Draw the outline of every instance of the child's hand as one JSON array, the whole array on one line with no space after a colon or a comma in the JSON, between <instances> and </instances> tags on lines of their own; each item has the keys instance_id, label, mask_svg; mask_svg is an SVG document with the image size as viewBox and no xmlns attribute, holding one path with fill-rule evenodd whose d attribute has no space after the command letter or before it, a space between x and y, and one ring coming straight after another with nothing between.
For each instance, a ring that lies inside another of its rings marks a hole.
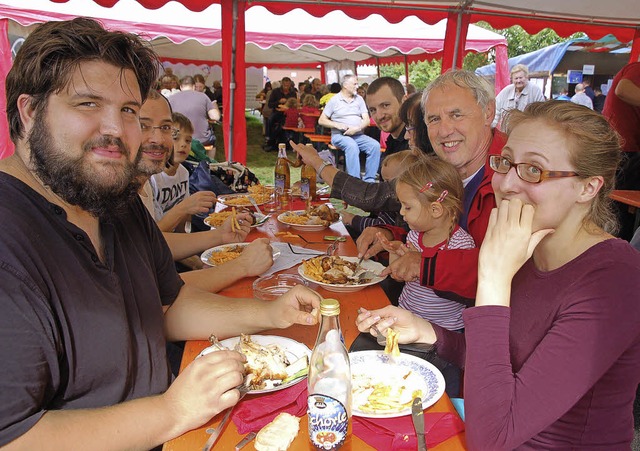
<instances>
[{"instance_id":1,"label":"child's hand","mask_svg":"<svg viewBox=\"0 0 640 451\"><path fill-rule=\"evenodd\" d=\"M404 254L399 252L403 252L404 244L400 241L389 241L382 233L378 232L376 235L380 243L385 251L389 252L390 256L400 256Z\"/></svg>"},{"instance_id":2,"label":"child's hand","mask_svg":"<svg viewBox=\"0 0 640 451\"><path fill-rule=\"evenodd\" d=\"M355 216L354 214L349 212L345 210L344 210L340 212L340 214L342 218L342 222L346 225L351 225L352 221Z\"/></svg>"}]
</instances>

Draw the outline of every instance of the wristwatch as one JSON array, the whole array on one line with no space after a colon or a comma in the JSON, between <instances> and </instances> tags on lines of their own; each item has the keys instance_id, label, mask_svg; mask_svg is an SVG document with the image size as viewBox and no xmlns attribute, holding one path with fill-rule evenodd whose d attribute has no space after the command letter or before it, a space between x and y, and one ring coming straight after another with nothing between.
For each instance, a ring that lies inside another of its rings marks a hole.
<instances>
[{"instance_id":1,"label":"wristwatch","mask_svg":"<svg viewBox=\"0 0 640 451\"><path fill-rule=\"evenodd\" d=\"M317 172L318 176L321 176L321 174L325 167L333 165L328 161L323 161L323 162L319 168L318 168Z\"/></svg>"}]
</instances>

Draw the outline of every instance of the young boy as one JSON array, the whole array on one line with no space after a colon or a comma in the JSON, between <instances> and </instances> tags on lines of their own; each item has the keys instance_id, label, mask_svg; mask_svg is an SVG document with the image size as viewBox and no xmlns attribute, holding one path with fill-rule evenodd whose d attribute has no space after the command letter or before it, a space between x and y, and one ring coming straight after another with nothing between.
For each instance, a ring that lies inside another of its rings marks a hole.
<instances>
[{"instance_id":1,"label":"young boy","mask_svg":"<svg viewBox=\"0 0 640 451\"><path fill-rule=\"evenodd\" d=\"M351 234L359 235L365 228L373 226L386 224L397 225L401 225L403 222L398 212L388 212L384 211L378 212L373 212L367 217L358 215L345 211L341 211L342 220L349 230ZM381 175L384 181L389 181L395 179L401 172L409 166L418 161L419 156L410 150L404 150L388 156L383 161L381 169Z\"/></svg>"},{"instance_id":2,"label":"young boy","mask_svg":"<svg viewBox=\"0 0 640 451\"><path fill-rule=\"evenodd\" d=\"M151 176L150 183L153 190L155 219L160 229L164 231L177 231L182 232L190 228L190 219L191 215L208 212L216 203L216 197L214 193L209 191L200 191L190 196L189 187L189 172L182 164L186 159L191 148L193 126L187 117L179 113L172 113L173 125L175 129L173 137L173 155L163 172Z\"/></svg>"}]
</instances>

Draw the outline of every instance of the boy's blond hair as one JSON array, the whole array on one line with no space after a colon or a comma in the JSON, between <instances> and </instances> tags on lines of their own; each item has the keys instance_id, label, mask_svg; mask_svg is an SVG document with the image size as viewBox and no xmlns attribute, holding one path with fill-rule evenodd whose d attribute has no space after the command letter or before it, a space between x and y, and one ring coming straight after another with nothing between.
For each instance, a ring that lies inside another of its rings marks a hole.
<instances>
[{"instance_id":1,"label":"boy's blond hair","mask_svg":"<svg viewBox=\"0 0 640 451\"><path fill-rule=\"evenodd\" d=\"M395 178L399 176L404 169L414 164L419 160L419 156L414 152L410 150L404 150L395 153L386 157L383 161L382 166L387 167L394 164L397 165L397 173L390 178Z\"/></svg>"},{"instance_id":2,"label":"boy's blond hair","mask_svg":"<svg viewBox=\"0 0 640 451\"><path fill-rule=\"evenodd\" d=\"M184 131L189 134L193 134L194 130L193 126L189 118L182 114L177 112L172 112L172 121L174 126Z\"/></svg>"}]
</instances>

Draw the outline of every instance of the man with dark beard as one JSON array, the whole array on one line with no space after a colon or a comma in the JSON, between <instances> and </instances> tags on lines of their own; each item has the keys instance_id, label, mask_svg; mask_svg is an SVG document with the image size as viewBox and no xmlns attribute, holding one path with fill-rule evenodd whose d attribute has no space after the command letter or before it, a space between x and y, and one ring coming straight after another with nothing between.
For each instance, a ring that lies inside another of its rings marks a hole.
<instances>
[{"instance_id":1,"label":"man with dark beard","mask_svg":"<svg viewBox=\"0 0 640 451\"><path fill-rule=\"evenodd\" d=\"M172 383L165 348L166 340L206 339L212 332L221 338L266 329L287 327L293 323L316 324L315 316L307 312L319 306L319 295L299 286L274 302L222 298L184 284L176 274L169 249L152 219L136 195L135 164L141 142L139 111L157 74L157 57L137 36L105 30L93 19L79 18L71 21L43 23L25 40L6 79L7 113L16 154L0 162L0 346L0 446L4 449L76 449L80 447L108 447L112 449L149 449L209 421L214 415L238 402L240 393L234 388L243 381L243 356L233 351L215 352L194 361Z\"/></svg>"}]
</instances>

